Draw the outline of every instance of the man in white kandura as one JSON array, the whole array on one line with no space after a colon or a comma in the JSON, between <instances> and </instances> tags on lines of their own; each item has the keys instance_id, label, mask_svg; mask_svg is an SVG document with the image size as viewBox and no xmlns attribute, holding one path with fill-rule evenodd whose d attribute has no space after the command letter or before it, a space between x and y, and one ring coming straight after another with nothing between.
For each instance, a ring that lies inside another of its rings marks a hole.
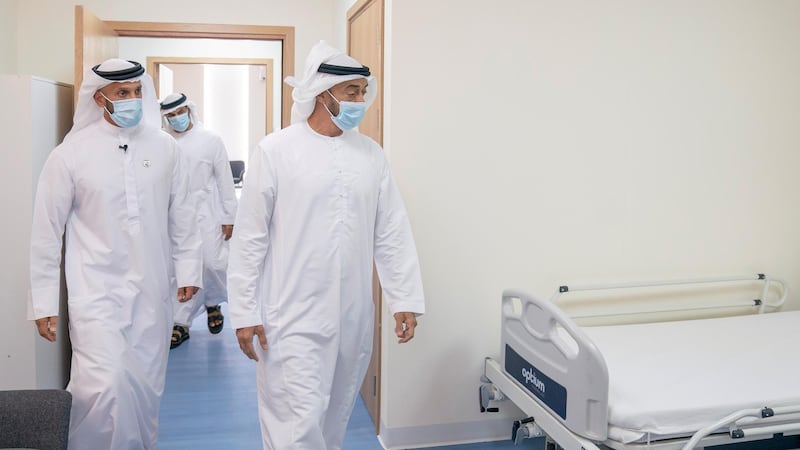
<instances>
[{"instance_id":1,"label":"man in white kandura","mask_svg":"<svg viewBox=\"0 0 800 450\"><path fill-rule=\"evenodd\" d=\"M164 118L164 128L176 139L183 158L184 168L189 177L189 190L196 203L197 219L203 245L203 288L191 301L175 304L174 324L170 348L175 348L188 338L192 321L206 309L208 330L213 334L218 334L223 329L224 319L220 304L227 301L226 272L228 260L228 241L232 235L237 203L231 170L224 144L219 135L204 127L198 118L195 104L182 93L175 93L166 97L161 103L161 112Z\"/></svg>"},{"instance_id":2,"label":"man in white kandura","mask_svg":"<svg viewBox=\"0 0 800 450\"><path fill-rule=\"evenodd\" d=\"M69 332L73 351L68 389L73 395L69 437L69 449L155 449L157 441L159 405L164 388L174 301L188 301L201 285L202 252L192 204L188 201L186 172L182 170L176 141L160 129L159 107L151 79L138 62L112 59L85 71L71 131L47 159L39 180L34 208L31 243L31 298L29 313L42 337L54 342L59 308L59 295L62 236L66 231L65 270L68 293Z\"/></svg>"},{"instance_id":3,"label":"man in white kandura","mask_svg":"<svg viewBox=\"0 0 800 450\"><path fill-rule=\"evenodd\" d=\"M236 219L237 233L232 239L228 279L230 308L229 314L243 352L257 363L260 422L264 449L275 450L340 450L346 428L370 359L373 332L372 269L374 260L390 311L396 320L395 333L402 344L414 337L417 315L424 313L424 300L418 259L408 217L384 152L376 142L354 130L378 91L368 68L322 41L312 48L303 78L287 77L286 82L293 87L292 125L261 140L251 157ZM252 344L256 335L260 345Z\"/></svg>"}]
</instances>

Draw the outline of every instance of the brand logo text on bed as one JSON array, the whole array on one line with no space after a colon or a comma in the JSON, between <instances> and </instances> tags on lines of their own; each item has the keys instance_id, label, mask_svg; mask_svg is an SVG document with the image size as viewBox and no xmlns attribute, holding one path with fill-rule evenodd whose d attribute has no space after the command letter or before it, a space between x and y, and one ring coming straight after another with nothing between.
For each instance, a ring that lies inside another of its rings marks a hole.
<instances>
[{"instance_id":1,"label":"brand logo text on bed","mask_svg":"<svg viewBox=\"0 0 800 450\"><path fill-rule=\"evenodd\" d=\"M545 383L537 377L533 368L529 369L525 368L522 368L522 375L525 379L527 383L532 385L543 394L545 393Z\"/></svg>"}]
</instances>

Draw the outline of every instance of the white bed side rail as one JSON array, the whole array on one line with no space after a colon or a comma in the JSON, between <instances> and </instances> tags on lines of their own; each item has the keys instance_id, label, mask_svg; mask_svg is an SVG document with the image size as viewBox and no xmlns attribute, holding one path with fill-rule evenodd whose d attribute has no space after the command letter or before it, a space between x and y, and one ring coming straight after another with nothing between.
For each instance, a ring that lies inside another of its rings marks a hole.
<instances>
[{"instance_id":1,"label":"white bed side rail","mask_svg":"<svg viewBox=\"0 0 800 450\"><path fill-rule=\"evenodd\" d=\"M493 384L491 388L501 391L505 396L493 400L509 399L526 414L534 419L533 423L537 426L550 438L558 443L559 448L566 450L600 450L600 447L593 442L574 433L555 415L545 406L533 397L528 390L520 386L518 382L506 373L499 362L491 358L486 358L484 368L484 379Z\"/></svg>"},{"instance_id":2,"label":"white bed side rail","mask_svg":"<svg viewBox=\"0 0 800 450\"><path fill-rule=\"evenodd\" d=\"M682 450L692 450L706 437L728 425L730 437L736 439L752 436L771 435L778 433L800 432L800 423L797 419L800 412L800 405L793 405L773 408L754 408L737 411L696 432L687 443L683 446ZM784 423L769 424L778 421L783 417L791 420Z\"/></svg>"},{"instance_id":3,"label":"white bed side rail","mask_svg":"<svg viewBox=\"0 0 800 450\"><path fill-rule=\"evenodd\" d=\"M758 313L763 313L766 307L779 308L784 304L788 294L788 288L783 280L769 277L762 273L754 275L689 279L650 281L602 284L576 285L563 285L559 287L558 291L551 296L551 301L557 303L560 297L568 292L610 290L670 286L727 283L750 281L759 281L763 282L761 298L753 300L749 303L735 306L758 306ZM695 308L689 308L685 307L652 311L645 311L649 313L656 313L708 309L719 309L719 305L713 306L703 306ZM768 302L767 298L770 288L776 284L781 296L775 302ZM612 313L608 314L598 314L598 316L607 315L622 315L627 313ZM573 318L590 316L580 316L572 315Z\"/></svg>"},{"instance_id":4,"label":"white bed side rail","mask_svg":"<svg viewBox=\"0 0 800 450\"><path fill-rule=\"evenodd\" d=\"M589 337L554 303L540 299L523 291L511 289L503 292L502 305L502 361L504 370L538 402L551 411L553 415L575 433L591 440L602 441L607 438L608 396L608 372L604 358Z\"/></svg>"}]
</instances>

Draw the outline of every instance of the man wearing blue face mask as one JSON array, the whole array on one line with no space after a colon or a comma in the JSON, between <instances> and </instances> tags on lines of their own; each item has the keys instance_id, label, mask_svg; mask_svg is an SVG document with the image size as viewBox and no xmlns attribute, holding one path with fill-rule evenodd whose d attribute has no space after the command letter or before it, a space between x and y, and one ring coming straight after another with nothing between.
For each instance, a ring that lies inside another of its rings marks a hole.
<instances>
[{"instance_id":1,"label":"man wearing blue face mask","mask_svg":"<svg viewBox=\"0 0 800 450\"><path fill-rule=\"evenodd\" d=\"M379 145L356 129L378 90L368 68L322 41L312 48L303 78L289 77L285 81L293 87L292 126L267 136L253 149L236 220L237 232L231 240L228 274L229 314L243 353L257 362L259 408L263 446L267 450L301 449L340 450L348 421L370 360L373 335L372 272L373 260L383 288L383 296L395 320L395 334L401 344L413 339L418 317L425 309L418 259L408 217L387 160Z\"/></svg>"},{"instance_id":2,"label":"man wearing blue face mask","mask_svg":"<svg viewBox=\"0 0 800 450\"><path fill-rule=\"evenodd\" d=\"M62 235L66 243L64 265L68 296L69 334L73 350L68 388L73 398L69 436L69 449L154 449L157 441L159 403L164 387L173 302L190 300L201 285L202 253L192 205L187 196L187 180L174 139L159 129L160 118L152 81L139 63L113 58L86 71L80 90L72 127L62 143L48 157L40 177L35 201L31 237L29 319L34 320L40 336L55 342L58 317L67 312L59 310Z\"/></svg>"},{"instance_id":3,"label":"man wearing blue face mask","mask_svg":"<svg viewBox=\"0 0 800 450\"><path fill-rule=\"evenodd\" d=\"M232 235L237 203L231 170L223 140L218 134L205 127L198 117L195 104L182 93L175 93L167 96L161 103L161 112L164 118L163 128L176 139L189 177L189 190L196 203L197 219L203 244L203 288L191 301L175 304L174 324L170 348L176 348L189 337L189 330L192 322L205 308L208 329L213 335L222 332L224 321L220 304L227 301L226 275L228 256L228 241Z\"/></svg>"}]
</instances>

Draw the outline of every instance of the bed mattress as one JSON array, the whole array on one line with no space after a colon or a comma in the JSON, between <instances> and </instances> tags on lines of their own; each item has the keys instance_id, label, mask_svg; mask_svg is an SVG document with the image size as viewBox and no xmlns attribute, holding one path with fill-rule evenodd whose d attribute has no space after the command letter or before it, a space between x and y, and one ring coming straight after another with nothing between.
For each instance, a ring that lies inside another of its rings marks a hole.
<instances>
[{"instance_id":1,"label":"bed mattress","mask_svg":"<svg viewBox=\"0 0 800 450\"><path fill-rule=\"evenodd\" d=\"M800 311L675 322L582 328L603 353L609 371L609 439L627 443L690 435L735 411L747 408L773 407L800 404L800 358L796 349L800 339Z\"/></svg>"}]
</instances>

